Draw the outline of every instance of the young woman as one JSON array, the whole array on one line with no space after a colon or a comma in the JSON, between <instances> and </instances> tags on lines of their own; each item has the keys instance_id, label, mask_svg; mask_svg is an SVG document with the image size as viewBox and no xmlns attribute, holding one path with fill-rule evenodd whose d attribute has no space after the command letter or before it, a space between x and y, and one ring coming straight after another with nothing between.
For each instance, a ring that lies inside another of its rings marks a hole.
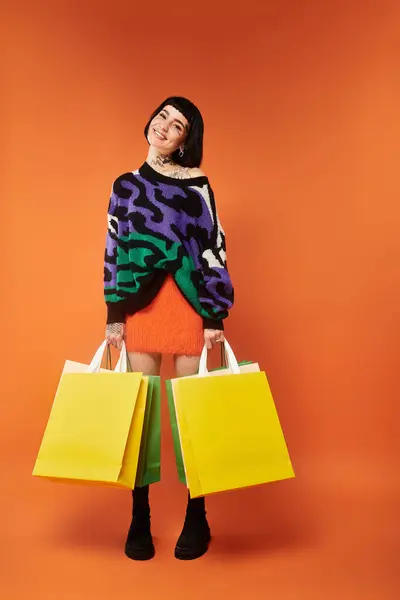
<instances>
[{"instance_id":1,"label":"young woman","mask_svg":"<svg viewBox=\"0 0 400 600\"><path fill-rule=\"evenodd\" d=\"M215 343L223 341L223 323L233 303L233 289L227 269L225 235L218 218L214 197L208 178L200 169L203 151L203 121L200 111L193 103L183 97L169 97L152 114L144 130L149 146L148 158L138 170L123 174L114 181L109 206L104 276L105 296L108 311L106 333L109 343L119 348L125 339L132 369L148 375L160 375L162 354L173 354L177 378L198 372L199 359L204 343L211 349ZM176 559L196 559L207 551L210 538L210 530L206 517L204 498L189 498L184 526L175 549ZM135 560L151 559L155 553L150 527L149 486L133 490L133 517L125 548L126 555Z\"/></svg>"}]
</instances>

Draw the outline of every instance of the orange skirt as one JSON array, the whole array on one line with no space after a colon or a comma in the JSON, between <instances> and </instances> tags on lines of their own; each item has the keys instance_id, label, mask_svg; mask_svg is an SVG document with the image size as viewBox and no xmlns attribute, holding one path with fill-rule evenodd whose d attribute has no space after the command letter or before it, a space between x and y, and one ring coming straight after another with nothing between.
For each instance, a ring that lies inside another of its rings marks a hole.
<instances>
[{"instance_id":1,"label":"orange skirt","mask_svg":"<svg viewBox=\"0 0 400 600\"><path fill-rule=\"evenodd\" d=\"M193 356L200 356L204 343L203 322L201 317L185 299L179 290L172 276L168 275L159 293L149 306L126 319L126 345L129 352L156 353Z\"/></svg>"}]
</instances>

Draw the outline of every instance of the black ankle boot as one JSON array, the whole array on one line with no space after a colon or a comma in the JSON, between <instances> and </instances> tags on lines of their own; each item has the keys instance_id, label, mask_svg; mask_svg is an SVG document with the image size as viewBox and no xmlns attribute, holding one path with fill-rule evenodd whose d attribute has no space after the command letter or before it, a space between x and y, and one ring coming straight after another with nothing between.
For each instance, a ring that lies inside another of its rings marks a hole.
<instances>
[{"instance_id":1,"label":"black ankle boot","mask_svg":"<svg viewBox=\"0 0 400 600\"><path fill-rule=\"evenodd\" d=\"M191 499L189 496L184 526L175 548L175 558L182 560L193 560L199 558L207 552L211 538L210 529L207 521L205 507L205 498L199 498Z\"/></svg>"},{"instance_id":2,"label":"black ankle boot","mask_svg":"<svg viewBox=\"0 0 400 600\"><path fill-rule=\"evenodd\" d=\"M132 493L133 499L133 507L132 520L128 534L125 547L125 552L126 556L133 560L148 560L154 557L155 551L152 538L150 526L149 485L141 488L135 488Z\"/></svg>"}]
</instances>

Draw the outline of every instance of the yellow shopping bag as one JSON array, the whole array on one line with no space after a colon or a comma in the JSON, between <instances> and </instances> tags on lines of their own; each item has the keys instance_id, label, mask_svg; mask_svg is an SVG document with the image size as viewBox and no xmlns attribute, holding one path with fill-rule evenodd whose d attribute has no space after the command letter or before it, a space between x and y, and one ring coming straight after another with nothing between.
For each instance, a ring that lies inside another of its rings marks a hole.
<instances>
[{"instance_id":1,"label":"yellow shopping bag","mask_svg":"<svg viewBox=\"0 0 400 600\"><path fill-rule=\"evenodd\" d=\"M172 379L166 381L167 396L170 419L175 455L178 477L181 483L187 485L184 462L183 460L179 430L179 425L176 416L176 412L174 398L174 387L177 380ZM260 369L258 363L243 362L245 363L239 363L240 371L242 373L260 372ZM221 368L216 369L210 373L214 376L224 376L231 373L225 366ZM222 353L222 364L225 364ZM196 375L188 377L198 377Z\"/></svg>"},{"instance_id":2,"label":"yellow shopping bag","mask_svg":"<svg viewBox=\"0 0 400 600\"><path fill-rule=\"evenodd\" d=\"M103 342L90 365L84 365L70 361L66 362L34 468L33 475L59 480L75 480L87 482L95 482L133 489L135 483L147 395L148 379L140 373L127 373L126 349L124 345L115 371L100 370L101 358L107 342Z\"/></svg>"},{"instance_id":3,"label":"yellow shopping bag","mask_svg":"<svg viewBox=\"0 0 400 600\"><path fill-rule=\"evenodd\" d=\"M173 392L187 482L191 496L195 497L294 477L294 473L277 413L265 372L242 373L227 341L226 348L230 369L229 373L208 373L206 367L206 348L203 352L198 376L173 380Z\"/></svg>"}]
</instances>

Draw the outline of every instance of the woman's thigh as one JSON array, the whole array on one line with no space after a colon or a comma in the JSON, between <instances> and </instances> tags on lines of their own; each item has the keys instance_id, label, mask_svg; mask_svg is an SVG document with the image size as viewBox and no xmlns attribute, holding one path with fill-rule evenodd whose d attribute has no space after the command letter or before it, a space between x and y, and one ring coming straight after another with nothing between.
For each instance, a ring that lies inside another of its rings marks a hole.
<instances>
[{"instance_id":1,"label":"woman's thigh","mask_svg":"<svg viewBox=\"0 0 400 600\"><path fill-rule=\"evenodd\" d=\"M183 377L193 375L198 373L199 364L200 360L200 356L193 356L175 355L174 358L176 377Z\"/></svg>"},{"instance_id":2,"label":"woman's thigh","mask_svg":"<svg viewBox=\"0 0 400 600\"><path fill-rule=\"evenodd\" d=\"M141 372L147 376L153 375L154 376L159 376L160 374L162 358L162 355L158 353L147 353L129 352L128 354L131 367L134 372Z\"/></svg>"}]
</instances>

